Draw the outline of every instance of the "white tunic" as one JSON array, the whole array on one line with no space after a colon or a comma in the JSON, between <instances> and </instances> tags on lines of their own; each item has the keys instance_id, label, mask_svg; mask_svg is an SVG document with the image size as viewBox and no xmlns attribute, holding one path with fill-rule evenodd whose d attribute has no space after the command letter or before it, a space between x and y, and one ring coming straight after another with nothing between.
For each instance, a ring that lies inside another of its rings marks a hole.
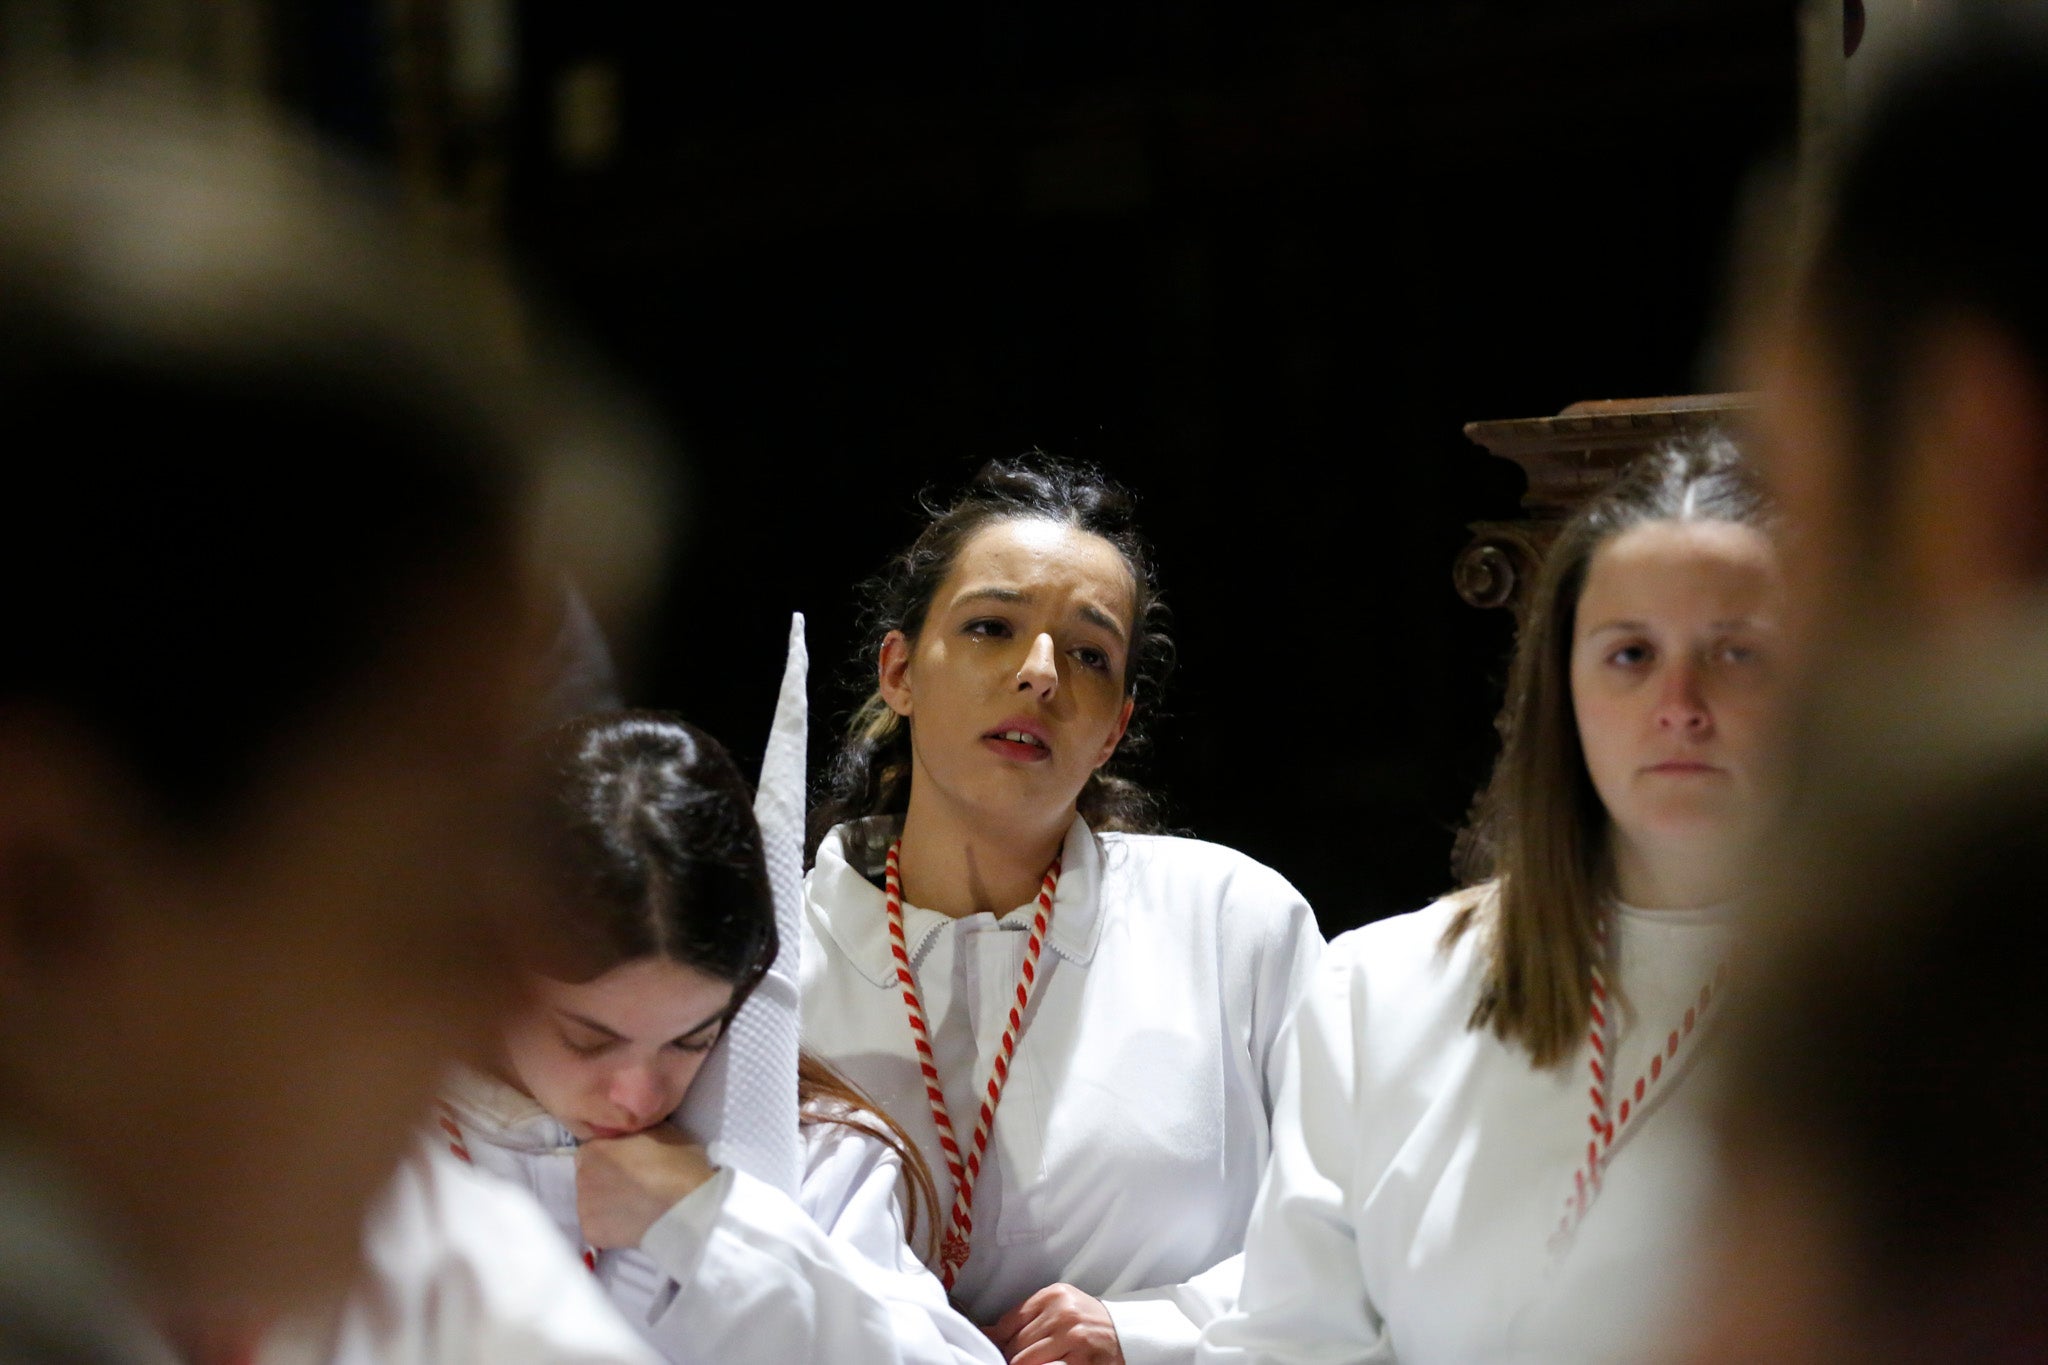
<instances>
[{"instance_id":1,"label":"white tunic","mask_svg":"<svg viewBox=\"0 0 2048 1365\"><path fill-rule=\"evenodd\" d=\"M514 1365L658 1365L658 1356L623 1320L535 1202L521 1188L463 1164L439 1147L430 1147L404 1165L369 1220L366 1244L368 1275L332 1322L286 1323L268 1334L257 1357L261 1365Z\"/></svg>"},{"instance_id":2,"label":"white tunic","mask_svg":"<svg viewBox=\"0 0 2048 1365\"><path fill-rule=\"evenodd\" d=\"M811 1123L804 1126L804 1169L799 1203L755 1177L727 1167L655 1221L638 1248L598 1253L596 1277L617 1308L668 1360L684 1365L840 1363L844 1365L1001 1365L1002 1357L984 1335L951 1308L938 1282L904 1241L900 1158L882 1142L836 1123ZM511 1087L477 1073L465 1073L445 1096L476 1164L531 1191L563 1237L580 1246L573 1136L538 1104Z\"/></svg>"},{"instance_id":3,"label":"white tunic","mask_svg":"<svg viewBox=\"0 0 2048 1365\"><path fill-rule=\"evenodd\" d=\"M972 1319L988 1324L1046 1285L1063 1281L1106 1301L1129 1365L1190 1360L1201 1324L1234 1299L1244 1229L1267 1157L1280 1028L1308 980L1323 945L1307 902L1277 873L1230 849L1189 839L1094 833L1078 818L1067 835L1046 949L975 1194L972 1251L955 1284L955 1300ZM883 1104L919 1144L949 1206L952 1192L917 1064L887 934L883 892L846 858L842 827L824 840L807 886L803 979L804 1043ZM954 1129L965 1146L1016 990L1031 914L948 916L906 905L905 929Z\"/></svg>"},{"instance_id":4,"label":"white tunic","mask_svg":"<svg viewBox=\"0 0 2048 1365\"><path fill-rule=\"evenodd\" d=\"M1686 1093L1701 1036L1684 1043L1679 1067L1646 1090L1652 1106L1634 1117L1610 1155L1602 1192L1574 1236L1560 1246L1554 1239L1591 1132L1587 1046L1558 1069L1534 1070L1523 1050L1467 1025L1483 973L1483 926L1468 932L1447 953L1439 947L1454 907L1447 901L1340 936L1289 1032L1273 1159L1248 1233L1242 1299L1203 1336L1203 1365L1402 1361L1406 1365L1648 1358L1689 1254L1688 1232L1697 1209L1695 1130L1658 1099ZM1643 1071L1728 950L1727 915L1716 912L1648 912L1623 908L1617 916L1617 981L1628 1002L1617 1024L1615 1073L1622 1091Z\"/></svg>"}]
</instances>

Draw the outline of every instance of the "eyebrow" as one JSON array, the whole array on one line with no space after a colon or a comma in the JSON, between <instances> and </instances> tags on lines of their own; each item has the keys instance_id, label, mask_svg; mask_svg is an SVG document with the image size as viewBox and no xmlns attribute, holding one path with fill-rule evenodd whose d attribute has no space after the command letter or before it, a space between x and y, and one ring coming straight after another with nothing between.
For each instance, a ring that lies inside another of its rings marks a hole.
<instances>
[{"instance_id":1,"label":"eyebrow","mask_svg":"<svg viewBox=\"0 0 2048 1365\"><path fill-rule=\"evenodd\" d=\"M1027 605L1033 600L1030 594L1016 589L993 586L970 589L955 599L956 603L989 600L1010 604ZM1119 643L1126 643L1125 629L1110 614L1093 605L1083 604L1078 607L1079 614L1091 623L1111 633Z\"/></svg>"},{"instance_id":2,"label":"eyebrow","mask_svg":"<svg viewBox=\"0 0 2048 1365\"><path fill-rule=\"evenodd\" d=\"M569 1010L556 1007L555 1013L565 1019L601 1035L608 1040L623 1041L624 1035L592 1019ZM714 1025L724 1023L732 1011L731 1005L721 1009L673 1038L669 1042L681 1042L692 1038Z\"/></svg>"},{"instance_id":3,"label":"eyebrow","mask_svg":"<svg viewBox=\"0 0 2048 1365\"><path fill-rule=\"evenodd\" d=\"M1715 620L1708 623L1710 629L1719 631L1769 629L1771 624L1758 616ZM1647 633L1650 629L1648 624L1637 620L1630 619L1607 622L1589 629L1587 634L1592 635L1614 632L1634 632Z\"/></svg>"}]
</instances>

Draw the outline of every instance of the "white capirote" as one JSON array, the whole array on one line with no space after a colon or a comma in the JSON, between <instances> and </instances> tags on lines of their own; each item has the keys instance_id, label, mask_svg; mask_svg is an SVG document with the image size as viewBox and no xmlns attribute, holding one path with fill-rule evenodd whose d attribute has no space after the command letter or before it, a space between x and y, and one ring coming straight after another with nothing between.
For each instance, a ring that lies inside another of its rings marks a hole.
<instances>
[{"instance_id":1,"label":"white capirote","mask_svg":"<svg viewBox=\"0 0 2048 1365\"><path fill-rule=\"evenodd\" d=\"M1202 1365L1362 1365L1369 1362L1433 1365L1650 1359L1680 1304L1702 1197L1697 1130L1662 1102L1686 1095L1692 1062L1707 1052L1704 1028L1646 1093L1650 1103L1612 1149L1598 1200L1568 1240L1556 1236L1591 1129L1587 1044L1557 1069L1536 1070L1524 1050L1468 1023L1483 975L1483 924L1442 947L1457 902L1446 899L1422 911L1372 924L1337 938L1288 1032L1272 1159L1248 1235L1243 1289L1235 1310L1210 1324L1202 1340ZM1631 1088L1729 949L1728 912L1619 909L1614 982L1624 1002L1613 1049L1618 1087Z\"/></svg>"},{"instance_id":2,"label":"white capirote","mask_svg":"<svg viewBox=\"0 0 2048 1365\"><path fill-rule=\"evenodd\" d=\"M972 1250L954 1285L954 1299L971 1318L988 1324L1048 1284L1067 1282L1107 1303L1129 1365L1190 1360L1201 1325L1235 1297L1243 1232L1267 1158L1280 1032L1323 946L1309 905L1279 874L1230 848L1183 838L1094 833L1077 818L1066 835L1047 943L974 1198ZM803 998L804 1042L883 1105L917 1141L949 1206L952 1192L915 1054L887 929L879 866L851 866L847 826L825 838L806 886ZM1032 914L948 916L906 904L905 930L955 1134L966 1145L1014 997ZM892 834L885 819L867 827L881 849Z\"/></svg>"},{"instance_id":3,"label":"white capirote","mask_svg":"<svg viewBox=\"0 0 2048 1365\"><path fill-rule=\"evenodd\" d=\"M807 688L808 658L801 613L792 615L784 669L754 804L773 904L779 948L769 968L733 1018L690 1086L675 1121L705 1144L710 1160L757 1178L793 1198L799 1197L803 1168L798 1126L799 970L808 718Z\"/></svg>"},{"instance_id":4,"label":"white capirote","mask_svg":"<svg viewBox=\"0 0 2048 1365\"><path fill-rule=\"evenodd\" d=\"M950 1307L942 1288L905 1242L900 1158L882 1142L839 1124L812 1121L802 1127L803 1170L798 1201L736 1167L726 1167L656 1220L637 1249L602 1250L596 1256L595 1277L618 1311L668 1360L679 1365L733 1365L749 1361L860 1365L1001 1365L1001 1356L983 1334ZM493 1077L466 1071L444 1095L476 1166L525 1187L549 1215L560 1238L582 1245L576 1198L575 1140L566 1128L529 1097Z\"/></svg>"},{"instance_id":5,"label":"white capirote","mask_svg":"<svg viewBox=\"0 0 2048 1365\"><path fill-rule=\"evenodd\" d=\"M630 1328L527 1193L430 1146L405 1162L373 1211L365 1232L366 1275L336 1315L277 1325L255 1355L258 1365L521 1365L658 1365L658 1354Z\"/></svg>"}]
</instances>

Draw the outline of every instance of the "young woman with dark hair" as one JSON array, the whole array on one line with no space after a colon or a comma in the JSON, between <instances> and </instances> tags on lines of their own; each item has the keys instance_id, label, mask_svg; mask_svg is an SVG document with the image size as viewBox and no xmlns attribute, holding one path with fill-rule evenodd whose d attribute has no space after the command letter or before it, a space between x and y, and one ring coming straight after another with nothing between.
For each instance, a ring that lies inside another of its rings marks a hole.
<instances>
[{"instance_id":1,"label":"young woman with dark hair","mask_svg":"<svg viewBox=\"0 0 2048 1365\"><path fill-rule=\"evenodd\" d=\"M797 1200L732 1166L721 1167L670 1118L777 952L769 876L747 786L718 742L678 720L654 713L616 712L583 717L554 732L547 753L552 794L541 837L562 927L533 957L533 1005L507 1034L500 1068L461 1074L445 1096L442 1135L475 1165L529 1188L584 1257L617 1308L671 1361L987 1362L994 1356L986 1340L951 1309L908 1239L930 1240L932 1183L913 1144L857 1090L813 1058L802 1058L798 1075L803 1171Z\"/></svg>"},{"instance_id":2,"label":"young woman with dark hair","mask_svg":"<svg viewBox=\"0 0 2048 1365\"><path fill-rule=\"evenodd\" d=\"M1773 811L1770 725L1776 702L1780 577L1767 506L1732 445L1714 438L1647 457L1569 522L1546 558L1513 662L1502 754L1459 853L1469 885L1423 911L1374 924L1340 938L1291 1028L1273 1161L1249 1235L1241 1305L1203 1339L1209 1362L1597 1360L1626 1324L1648 1327L1661 1295L1621 1291L1653 1282L1664 1251L1634 1241L1635 1222L1589 1219L1597 1203L1669 1197L1675 1228L1685 1127L1654 1118L1691 1069L1723 988L1732 905L1745 893L1742 852ZM1652 1343L1636 1337L1620 1348L1635 1359ZM1565 1289L1600 1282L1590 1297Z\"/></svg>"},{"instance_id":3,"label":"young woman with dark hair","mask_svg":"<svg viewBox=\"0 0 2048 1365\"><path fill-rule=\"evenodd\" d=\"M1309 906L1280 876L1226 847L1155 834L1151 801L1113 767L1172 660L1153 572L1126 494L1090 471L1039 456L990 464L872 584L869 644L859 663L866 693L832 773L806 898L803 1001L805 1041L901 1120L939 1180L942 1238L935 1265L959 1306L1017 1363L1187 1360L1202 1322L1234 1298L1242 1234L1268 1150L1273 1044L1322 947Z\"/></svg>"}]
</instances>

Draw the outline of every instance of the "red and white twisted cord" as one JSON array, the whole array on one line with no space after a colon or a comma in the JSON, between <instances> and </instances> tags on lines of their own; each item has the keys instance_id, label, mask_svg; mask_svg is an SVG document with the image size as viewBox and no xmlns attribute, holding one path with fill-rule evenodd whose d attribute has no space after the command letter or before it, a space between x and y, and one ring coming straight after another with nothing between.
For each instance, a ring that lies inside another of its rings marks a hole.
<instances>
[{"instance_id":1,"label":"red and white twisted cord","mask_svg":"<svg viewBox=\"0 0 2048 1365\"><path fill-rule=\"evenodd\" d=\"M1653 1052L1646 1068L1622 1093L1617 1111L1609 1084L1614 1036L1612 1017L1616 1007L1609 994L1606 965L1610 953L1608 927L1604 918L1595 929L1595 954L1589 970L1588 1076L1589 1132L1583 1161L1576 1168L1553 1244L1561 1245L1576 1232L1601 1190L1603 1176L1618 1138L1626 1134L1632 1120L1639 1118L1667 1073L1675 1077L1679 1069L1673 1064L1726 982L1728 963L1723 958L1667 1037L1664 1047Z\"/></svg>"},{"instance_id":2,"label":"red and white twisted cord","mask_svg":"<svg viewBox=\"0 0 2048 1365\"><path fill-rule=\"evenodd\" d=\"M903 923L899 840L890 846L885 863L885 902L891 946L917 1058L945 1162L955 1193L941 1250L940 1279L949 1291L968 1254L973 1228L972 1207L974 1190L982 1169L996 1111L1008 1077L1047 932L1061 864L1057 857L1047 870L1038 895L1016 991L984 1091L970 1145L964 1157L955 1137L932 1048L929 1026L911 965Z\"/></svg>"}]
</instances>

